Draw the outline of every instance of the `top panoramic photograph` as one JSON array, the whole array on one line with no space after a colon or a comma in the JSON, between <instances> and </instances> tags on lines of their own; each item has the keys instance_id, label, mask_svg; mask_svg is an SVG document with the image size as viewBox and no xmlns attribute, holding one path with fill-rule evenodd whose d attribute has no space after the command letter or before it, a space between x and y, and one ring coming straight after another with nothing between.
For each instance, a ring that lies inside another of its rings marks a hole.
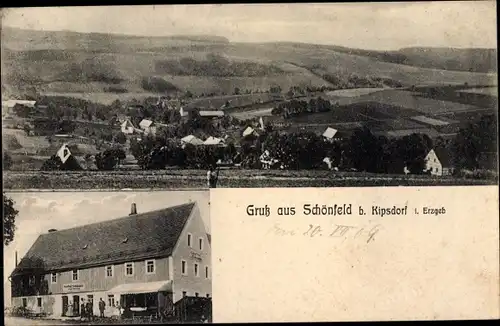
<instances>
[{"instance_id":1,"label":"top panoramic photograph","mask_svg":"<svg viewBox=\"0 0 500 326\"><path fill-rule=\"evenodd\" d=\"M496 1L445 2L406 3L258 4L2 8L1 47L3 189L187 189L267 187L342 187L487 185L498 184L498 118Z\"/></svg>"}]
</instances>

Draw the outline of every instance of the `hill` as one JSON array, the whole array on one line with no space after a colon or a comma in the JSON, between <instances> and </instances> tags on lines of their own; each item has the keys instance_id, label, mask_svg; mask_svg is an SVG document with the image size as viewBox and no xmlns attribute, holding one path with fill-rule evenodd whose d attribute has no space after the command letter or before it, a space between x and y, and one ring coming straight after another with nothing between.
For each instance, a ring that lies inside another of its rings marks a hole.
<instances>
[{"instance_id":1,"label":"hill","mask_svg":"<svg viewBox=\"0 0 500 326\"><path fill-rule=\"evenodd\" d=\"M16 92L34 88L41 93L75 96L82 94L95 94L99 101L111 103L115 98L129 94L183 92L188 90L194 94L231 95L237 87L243 93L264 91L273 86L279 86L286 91L292 86L337 87L348 85L356 87L387 87L438 84L458 84L483 85L496 84L496 50L470 49L426 49L414 48L391 52L370 51L323 45L286 43L232 43L223 37L190 35L184 36L152 37L61 31L34 31L3 27L1 40L2 50L2 92Z\"/></svg>"}]
</instances>

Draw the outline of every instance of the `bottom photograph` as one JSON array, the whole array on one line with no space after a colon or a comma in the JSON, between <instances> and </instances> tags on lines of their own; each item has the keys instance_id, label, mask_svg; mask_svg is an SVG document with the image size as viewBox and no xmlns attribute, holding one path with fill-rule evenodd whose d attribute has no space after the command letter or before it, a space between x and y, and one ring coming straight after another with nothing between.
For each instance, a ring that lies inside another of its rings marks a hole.
<instances>
[{"instance_id":1,"label":"bottom photograph","mask_svg":"<svg viewBox=\"0 0 500 326\"><path fill-rule=\"evenodd\" d=\"M4 325L103 324L124 323L128 322L150 324L159 323L212 322L211 240L208 191L158 191L152 192L42 192L4 193Z\"/></svg>"}]
</instances>

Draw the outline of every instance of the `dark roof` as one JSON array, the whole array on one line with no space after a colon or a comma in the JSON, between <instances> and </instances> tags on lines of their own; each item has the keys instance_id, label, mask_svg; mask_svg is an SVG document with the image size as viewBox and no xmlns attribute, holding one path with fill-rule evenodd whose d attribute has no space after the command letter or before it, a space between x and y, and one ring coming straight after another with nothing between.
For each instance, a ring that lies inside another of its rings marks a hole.
<instances>
[{"instance_id":1,"label":"dark roof","mask_svg":"<svg viewBox=\"0 0 500 326\"><path fill-rule=\"evenodd\" d=\"M434 151L440 162L443 167L452 167L451 154L446 148L442 147L436 147L435 146Z\"/></svg>"},{"instance_id":2,"label":"dark roof","mask_svg":"<svg viewBox=\"0 0 500 326\"><path fill-rule=\"evenodd\" d=\"M43 260L43 270L57 270L73 268L80 268L142 259L151 257L169 256L172 252L189 217L196 203L189 203L163 209L73 228L48 233L40 235L12 274L22 273L23 269L31 269L30 262Z\"/></svg>"}]
</instances>

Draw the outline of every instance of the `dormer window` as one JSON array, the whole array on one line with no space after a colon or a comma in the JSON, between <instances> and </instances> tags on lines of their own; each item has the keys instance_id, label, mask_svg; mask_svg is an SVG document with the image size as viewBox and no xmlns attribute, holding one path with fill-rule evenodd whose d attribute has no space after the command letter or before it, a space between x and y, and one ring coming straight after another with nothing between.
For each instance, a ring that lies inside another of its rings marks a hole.
<instances>
[{"instance_id":1,"label":"dormer window","mask_svg":"<svg viewBox=\"0 0 500 326\"><path fill-rule=\"evenodd\" d=\"M199 240L199 250L203 250L203 238L200 237Z\"/></svg>"},{"instance_id":2,"label":"dormer window","mask_svg":"<svg viewBox=\"0 0 500 326\"><path fill-rule=\"evenodd\" d=\"M81 248L83 249L87 249L88 248L88 244L86 244Z\"/></svg>"},{"instance_id":3,"label":"dormer window","mask_svg":"<svg viewBox=\"0 0 500 326\"><path fill-rule=\"evenodd\" d=\"M124 238L122 241L122 243L127 243L128 242L128 238Z\"/></svg>"},{"instance_id":4,"label":"dormer window","mask_svg":"<svg viewBox=\"0 0 500 326\"><path fill-rule=\"evenodd\" d=\"M193 235L189 234L187 236L187 243L188 247L192 247L192 236Z\"/></svg>"}]
</instances>

